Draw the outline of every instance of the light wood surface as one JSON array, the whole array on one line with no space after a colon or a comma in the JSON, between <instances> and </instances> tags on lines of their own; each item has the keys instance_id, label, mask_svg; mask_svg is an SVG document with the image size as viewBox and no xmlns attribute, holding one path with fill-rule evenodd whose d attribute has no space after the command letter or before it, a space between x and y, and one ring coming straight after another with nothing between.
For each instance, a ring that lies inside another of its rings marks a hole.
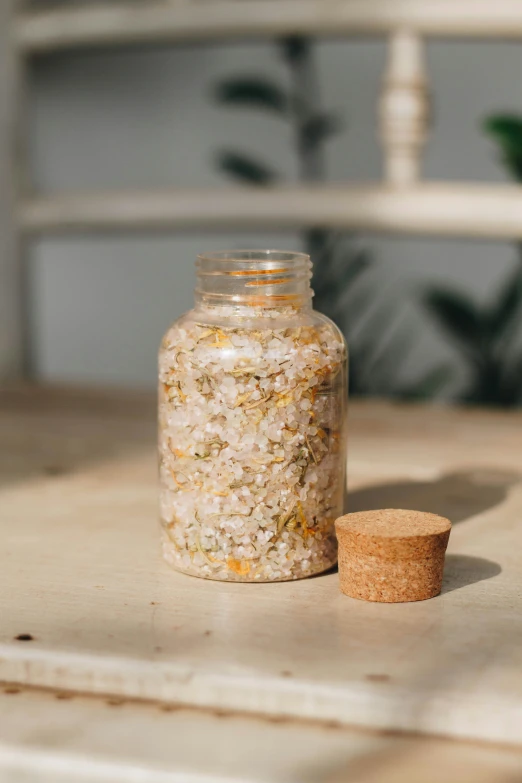
<instances>
[{"instance_id":1,"label":"light wood surface","mask_svg":"<svg viewBox=\"0 0 522 783\"><path fill-rule=\"evenodd\" d=\"M164 706L122 701L117 699L97 699L22 690L10 686L0 690L0 780L4 783L87 783L314 783L432 783L440 783L440 772L449 783L513 783L522 776L522 753L517 749L479 747L475 745L441 740L385 736L343 727L324 726L296 721L271 721L250 716L208 712L184 708L165 710Z\"/></svg>"},{"instance_id":2,"label":"light wood surface","mask_svg":"<svg viewBox=\"0 0 522 783\"><path fill-rule=\"evenodd\" d=\"M153 399L116 396L52 394L30 389L24 394L3 394L0 405L0 680L82 691L383 728L393 728L517 743L522 742L522 624L520 608L522 581L522 485L521 414L491 414L361 403L351 408L349 465L352 509L386 506L423 508L448 517L454 522L442 596L426 602L391 605L367 604L340 595L336 573L299 582L268 585L221 584L174 574L160 561L156 512L156 471ZM31 634L34 641L16 641L18 634Z\"/></svg>"},{"instance_id":3,"label":"light wood surface","mask_svg":"<svg viewBox=\"0 0 522 783\"><path fill-rule=\"evenodd\" d=\"M482 238L522 238L522 187L514 185L492 184L419 183L394 187L388 185L370 184L260 188L238 187L139 192L93 193L70 193L26 200L19 205L18 220L23 230L31 234L68 232L184 230L196 228L293 228L318 225L353 230L367 229L375 232L466 236Z\"/></svg>"},{"instance_id":4,"label":"light wood surface","mask_svg":"<svg viewBox=\"0 0 522 783\"><path fill-rule=\"evenodd\" d=\"M359 35L386 34L401 27L408 27L422 34L487 38L499 37L512 39L522 37L522 11L519 0L427 0L295 0L227 0L168 2L148 0L142 3L106 2L83 7L28 13L22 16L15 28L16 41L20 48L29 52L40 52L69 47L124 44L154 41L198 40L233 37L277 36L286 34Z\"/></svg>"}]
</instances>

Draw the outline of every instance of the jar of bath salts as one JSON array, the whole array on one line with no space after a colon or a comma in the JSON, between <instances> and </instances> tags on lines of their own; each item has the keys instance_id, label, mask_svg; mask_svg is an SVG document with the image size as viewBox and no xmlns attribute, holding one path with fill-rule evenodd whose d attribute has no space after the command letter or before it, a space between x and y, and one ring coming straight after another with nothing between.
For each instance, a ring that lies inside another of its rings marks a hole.
<instances>
[{"instance_id":1,"label":"jar of bath salts","mask_svg":"<svg viewBox=\"0 0 522 783\"><path fill-rule=\"evenodd\" d=\"M213 579L252 582L291 580L322 572L335 564L338 555L333 521L342 514L345 478L347 380L345 341L332 321L312 309L310 284L311 264L308 255L275 251L231 251L198 257L195 308L174 323L163 338L159 359L159 443L163 553L168 563L186 574Z\"/></svg>"}]
</instances>

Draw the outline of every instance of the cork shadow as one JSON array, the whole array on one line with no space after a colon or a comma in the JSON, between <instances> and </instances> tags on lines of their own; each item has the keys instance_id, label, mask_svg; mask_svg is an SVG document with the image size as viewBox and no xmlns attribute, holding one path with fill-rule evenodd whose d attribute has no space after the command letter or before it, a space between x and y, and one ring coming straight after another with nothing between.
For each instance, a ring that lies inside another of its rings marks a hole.
<instances>
[{"instance_id":1,"label":"cork shadow","mask_svg":"<svg viewBox=\"0 0 522 783\"><path fill-rule=\"evenodd\" d=\"M445 560L444 574L441 594L448 593L466 586L498 576L502 571L501 565L494 561L479 557L459 554L447 554Z\"/></svg>"},{"instance_id":2,"label":"cork shadow","mask_svg":"<svg viewBox=\"0 0 522 783\"><path fill-rule=\"evenodd\" d=\"M430 512L449 518L453 525L498 506L506 499L510 487L520 482L522 478L518 473L481 468L451 472L443 475L433 481L408 481L371 485L348 493L348 512L372 510L386 508L397 508Z\"/></svg>"}]
</instances>

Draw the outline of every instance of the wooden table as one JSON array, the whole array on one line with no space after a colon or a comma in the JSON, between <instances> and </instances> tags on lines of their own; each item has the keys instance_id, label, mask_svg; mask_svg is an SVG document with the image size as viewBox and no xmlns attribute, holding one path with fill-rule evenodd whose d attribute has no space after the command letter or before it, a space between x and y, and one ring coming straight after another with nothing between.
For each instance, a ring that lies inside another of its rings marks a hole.
<instances>
[{"instance_id":1,"label":"wooden table","mask_svg":"<svg viewBox=\"0 0 522 783\"><path fill-rule=\"evenodd\" d=\"M159 557L156 504L155 405L151 396L28 390L0 393L0 680L6 684L0 694L0 780L76 780L128 780L268 781L381 780L379 770L421 783L432 769L460 769L456 780L516 780L522 778L522 522L522 415L365 403L352 405L349 463L350 502L352 510L384 506L419 508L444 514L454 521L442 595L432 601L397 605L366 604L340 595L335 572L300 582L269 585L223 584L185 577L168 570ZM399 732L423 734L430 739L400 739Z\"/></svg>"}]
</instances>

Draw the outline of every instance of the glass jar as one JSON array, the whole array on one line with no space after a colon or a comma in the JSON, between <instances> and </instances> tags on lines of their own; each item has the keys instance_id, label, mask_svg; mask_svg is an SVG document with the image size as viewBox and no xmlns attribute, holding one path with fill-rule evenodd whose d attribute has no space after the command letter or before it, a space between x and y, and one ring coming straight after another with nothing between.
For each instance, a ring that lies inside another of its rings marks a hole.
<instances>
[{"instance_id":1,"label":"glass jar","mask_svg":"<svg viewBox=\"0 0 522 783\"><path fill-rule=\"evenodd\" d=\"M163 554L168 563L184 573L213 579L252 582L292 580L320 573L335 564L338 555L333 521L342 514L345 482L347 384L346 347L342 334L328 318L312 310L311 265L308 255L290 252L249 250L217 253L197 258L196 307L172 325L163 339L159 359L159 444Z\"/></svg>"}]
</instances>

